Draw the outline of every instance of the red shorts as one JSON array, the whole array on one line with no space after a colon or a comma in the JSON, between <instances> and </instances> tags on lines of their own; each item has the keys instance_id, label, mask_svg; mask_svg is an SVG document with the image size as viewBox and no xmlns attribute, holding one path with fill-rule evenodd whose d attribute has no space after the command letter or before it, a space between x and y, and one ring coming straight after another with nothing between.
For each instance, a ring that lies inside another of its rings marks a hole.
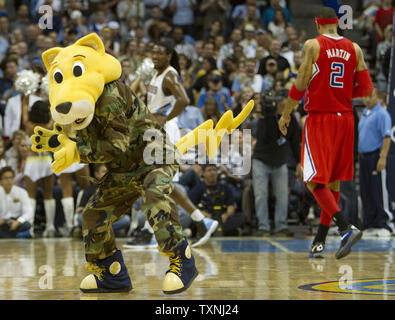
<instances>
[{"instance_id":1,"label":"red shorts","mask_svg":"<svg viewBox=\"0 0 395 320\"><path fill-rule=\"evenodd\" d=\"M346 113L308 113L304 127L302 140L301 161L305 182L310 181L322 184L327 184L336 181L346 181L353 180L354 164L354 117L351 111Z\"/></svg>"}]
</instances>

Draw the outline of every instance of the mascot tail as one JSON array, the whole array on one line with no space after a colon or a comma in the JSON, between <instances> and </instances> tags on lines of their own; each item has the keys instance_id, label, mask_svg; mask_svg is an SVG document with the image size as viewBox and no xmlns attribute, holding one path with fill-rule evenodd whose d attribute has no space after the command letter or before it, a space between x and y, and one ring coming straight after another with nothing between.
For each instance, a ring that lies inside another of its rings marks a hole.
<instances>
[{"instance_id":1,"label":"mascot tail","mask_svg":"<svg viewBox=\"0 0 395 320\"><path fill-rule=\"evenodd\" d=\"M184 136L175 144L180 153L183 154L188 150L201 143L205 144L207 153L209 158L213 158L216 154L223 136L226 132L230 135L234 129L235 129L245 120L252 110L254 106L254 101L250 100L235 119L233 116L233 112L229 109L220 119L215 128L212 119L206 121Z\"/></svg>"}]
</instances>

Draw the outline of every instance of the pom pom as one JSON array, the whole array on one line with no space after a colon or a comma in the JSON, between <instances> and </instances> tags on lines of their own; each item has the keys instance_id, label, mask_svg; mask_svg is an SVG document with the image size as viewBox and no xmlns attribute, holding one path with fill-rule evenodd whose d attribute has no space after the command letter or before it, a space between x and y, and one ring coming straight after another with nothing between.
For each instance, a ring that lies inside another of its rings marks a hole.
<instances>
[{"instance_id":1,"label":"pom pom","mask_svg":"<svg viewBox=\"0 0 395 320\"><path fill-rule=\"evenodd\" d=\"M41 80L40 89L43 94L48 98L49 96L49 83L48 74L47 72L46 76L42 77Z\"/></svg>"},{"instance_id":2,"label":"pom pom","mask_svg":"<svg viewBox=\"0 0 395 320\"><path fill-rule=\"evenodd\" d=\"M24 70L17 73L17 78L15 81L15 87L16 91L21 93L25 95L30 95L37 91L39 88L40 79L40 75L30 70Z\"/></svg>"},{"instance_id":3,"label":"pom pom","mask_svg":"<svg viewBox=\"0 0 395 320\"><path fill-rule=\"evenodd\" d=\"M144 83L148 83L152 78L155 72L154 64L150 58L145 58L142 63L137 69L135 74L137 75L135 76L140 76Z\"/></svg>"}]
</instances>

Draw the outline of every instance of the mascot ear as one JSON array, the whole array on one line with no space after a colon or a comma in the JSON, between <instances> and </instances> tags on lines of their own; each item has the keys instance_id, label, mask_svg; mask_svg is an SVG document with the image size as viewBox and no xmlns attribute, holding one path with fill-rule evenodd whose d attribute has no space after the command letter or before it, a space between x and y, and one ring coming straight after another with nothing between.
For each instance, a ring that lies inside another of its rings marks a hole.
<instances>
[{"instance_id":1,"label":"mascot ear","mask_svg":"<svg viewBox=\"0 0 395 320\"><path fill-rule=\"evenodd\" d=\"M53 47L55 48L51 48L42 53L42 58L47 70L48 71L49 71L51 63L53 62L55 58L62 49L63 48L57 47Z\"/></svg>"},{"instance_id":2,"label":"mascot ear","mask_svg":"<svg viewBox=\"0 0 395 320\"><path fill-rule=\"evenodd\" d=\"M101 54L105 54L105 50L104 45L102 41L99 36L95 33L91 33L87 35L78 40L75 44L78 45L83 46L87 46L97 51Z\"/></svg>"}]
</instances>

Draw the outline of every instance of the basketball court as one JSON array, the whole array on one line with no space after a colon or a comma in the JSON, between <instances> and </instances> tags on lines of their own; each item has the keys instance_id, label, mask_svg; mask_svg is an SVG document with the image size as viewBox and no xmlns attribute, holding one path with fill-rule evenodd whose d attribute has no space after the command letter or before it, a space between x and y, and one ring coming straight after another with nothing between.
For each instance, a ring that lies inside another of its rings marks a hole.
<instances>
[{"instance_id":1,"label":"basketball court","mask_svg":"<svg viewBox=\"0 0 395 320\"><path fill-rule=\"evenodd\" d=\"M199 274L190 288L185 292L170 296L163 294L161 289L162 281L169 265L168 259L155 250L123 250L123 256L133 283L133 290L128 293L96 294L84 294L79 289L80 282L89 272L85 270L84 244L80 241L71 239L21 239L0 241L0 300L178 300L378 300L395 300L395 269L393 265L395 242L395 238L371 238L365 237L354 246L351 254L343 259L337 261L334 256L339 246L339 238L331 235L327 241L325 259L309 259L308 254L312 238L297 239L268 237L212 238L204 247L193 249ZM117 239L119 249L128 239Z\"/></svg>"}]
</instances>

